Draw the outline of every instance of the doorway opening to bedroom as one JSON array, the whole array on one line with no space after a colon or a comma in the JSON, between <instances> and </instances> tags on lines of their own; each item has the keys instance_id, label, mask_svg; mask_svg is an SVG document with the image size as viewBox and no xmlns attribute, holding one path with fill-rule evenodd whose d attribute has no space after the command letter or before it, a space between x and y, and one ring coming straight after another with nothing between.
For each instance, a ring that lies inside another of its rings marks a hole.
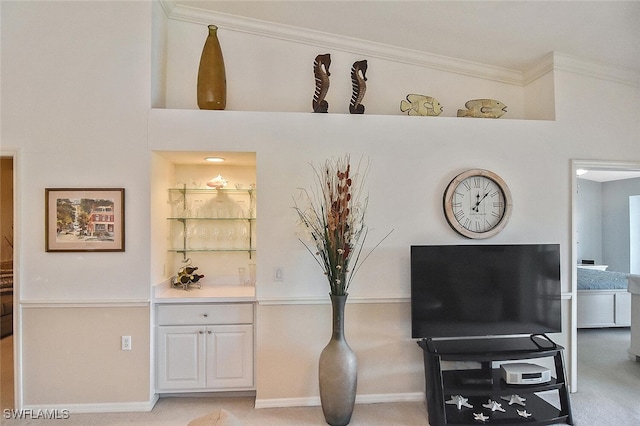
<instances>
[{"instance_id":1,"label":"doorway opening to bedroom","mask_svg":"<svg viewBox=\"0 0 640 426\"><path fill-rule=\"evenodd\" d=\"M640 221L640 208L632 208L632 197L640 195L640 162L577 161L573 163L572 236L572 316L572 339L571 364L572 392L577 390L578 362L583 367L585 360L598 357L598 353L591 353L584 339L585 335L593 332L612 333L625 338L625 344L610 347L610 351L618 350L622 358L626 357L630 344L631 306L631 296L627 291L627 276L631 271L632 257L632 242L634 229ZM582 368L579 372L584 373L586 368Z\"/></svg>"}]
</instances>

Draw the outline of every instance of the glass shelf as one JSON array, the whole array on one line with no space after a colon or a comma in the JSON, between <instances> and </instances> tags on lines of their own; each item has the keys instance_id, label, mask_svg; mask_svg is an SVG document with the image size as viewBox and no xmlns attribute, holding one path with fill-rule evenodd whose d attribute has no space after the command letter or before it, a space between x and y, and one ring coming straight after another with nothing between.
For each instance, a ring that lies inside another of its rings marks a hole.
<instances>
[{"instance_id":1,"label":"glass shelf","mask_svg":"<svg viewBox=\"0 0 640 426\"><path fill-rule=\"evenodd\" d=\"M171 227L170 232L173 247L167 250L172 253L181 253L186 259L187 253L248 253L250 260L256 251L254 243L254 234L257 221L255 212L256 188L224 188L220 189L196 187L190 188L184 185L180 187L168 188L169 201L172 206L171 212L167 218ZM225 241L232 247L241 246L243 248L225 248ZM232 242L238 240L237 245Z\"/></svg>"},{"instance_id":2,"label":"glass shelf","mask_svg":"<svg viewBox=\"0 0 640 426\"><path fill-rule=\"evenodd\" d=\"M213 194L221 193L230 194L252 194L256 192L256 189L250 188L242 188L238 189L230 188L223 188L219 189L211 188L170 188L167 190L171 193L178 193L182 194L187 193Z\"/></svg>"}]
</instances>

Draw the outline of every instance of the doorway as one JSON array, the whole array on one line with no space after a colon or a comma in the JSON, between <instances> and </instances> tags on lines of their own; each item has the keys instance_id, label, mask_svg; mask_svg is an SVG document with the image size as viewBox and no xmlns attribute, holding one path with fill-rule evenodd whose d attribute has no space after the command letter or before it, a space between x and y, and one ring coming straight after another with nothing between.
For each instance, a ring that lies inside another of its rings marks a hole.
<instances>
[{"instance_id":1,"label":"doorway","mask_svg":"<svg viewBox=\"0 0 640 426\"><path fill-rule=\"evenodd\" d=\"M577 287L577 266L585 252L579 246L581 237L578 231L580 219L578 205L578 191L579 185L578 172L587 173L582 175L581 179L590 174L592 179L601 182L609 182L616 179L640 179L640 162L628 162L585 160L572 160L571 178L572 186L572 195L571 199L572 215L571 277L571 329L570 334L571 350L570 357L571 361L570 380L572 392L577 392L577 372L578 350L577 338L578 332L577 323L577 300L578 296ZM599 263L606 263L601 260L607 255L601 255ZM599 175L596 179L592 176ZM627 246L627 253L630 248ZM629 272L628 269L622 272Z\"/></svg>"},{"instance_id":2,"label":"doorway","mask_svg":"<svg viewBox=\"0 0 640 426\"><path fill-rule=\"evenodd\" d=\"M14 370L14 309L15 305L14 286L14 180L15 173L14 166L14 157L2 155L0 159L0 286L0 403L2 410L15 408L14 393L15 385Z\"/></svg>"}]
</instances>

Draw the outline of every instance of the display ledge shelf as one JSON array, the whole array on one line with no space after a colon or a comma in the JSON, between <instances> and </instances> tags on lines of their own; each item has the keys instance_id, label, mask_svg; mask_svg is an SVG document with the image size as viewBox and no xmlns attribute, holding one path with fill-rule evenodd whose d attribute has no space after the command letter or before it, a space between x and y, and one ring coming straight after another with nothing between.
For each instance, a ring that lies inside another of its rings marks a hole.
<instances>
[{"instance_id":1,"label":"display ledge shelf","mask_svg":"<svg viewBox=\"0 0 640 426\"><path fill-rule=\"evenodd\" d=\"M149 111L148 132L149 149L153 151L174 151L178 150L199 151L211 150L212 137L216 135L221 136L216 141L216 151L261 151L270 145L271 140L277 136L279 140L299 137L300 128L311 133L329 128L344 129L345 134L360 134L366 137L377 129L392 126L399 126L408 133L424 131L424 126L449 129L453 122L465 129L474 130L500 130L510 132L516 128L518 132L537 131L544 129L551 129L556 125L554 121L544 120L459 118L455 117L413 117L397 115L349 114L324 114L304 112L215 111L186 109L168 109L154 108Z\"/></svg>"}]
</instances>

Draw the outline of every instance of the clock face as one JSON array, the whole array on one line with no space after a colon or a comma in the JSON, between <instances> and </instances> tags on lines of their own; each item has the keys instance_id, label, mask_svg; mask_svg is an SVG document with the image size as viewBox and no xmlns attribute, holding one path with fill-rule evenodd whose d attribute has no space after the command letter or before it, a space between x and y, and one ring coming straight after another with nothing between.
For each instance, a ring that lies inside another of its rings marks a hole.
<instances>
[{"instance_id":1,"label":"clock face","mask_svg":"<svg viewBox=\"0 0 640 426\"><path fill-rule=\"evenodd\" d=\"M507 223L511 210L511 196L508 188L502 179L492 172L481 169L473 169L462 173L452 180L447 189L444 196L444 205L445 215L452 228L462 235L469 238L487 238L496 234L502 230Z\"/></svg>"}]
</instances>

